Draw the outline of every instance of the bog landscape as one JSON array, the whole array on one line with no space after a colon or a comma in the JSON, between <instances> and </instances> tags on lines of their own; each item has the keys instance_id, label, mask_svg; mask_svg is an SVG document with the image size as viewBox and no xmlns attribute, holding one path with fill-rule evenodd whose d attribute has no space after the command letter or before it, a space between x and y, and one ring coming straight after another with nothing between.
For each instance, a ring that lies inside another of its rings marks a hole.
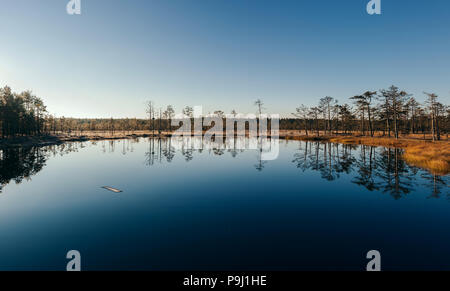
<instances>
[{"instance_id":1,"label":"bog landscape","mask_svg":"<svg viewBox=\"0 0 450 291\"><path fill-rule=\"evenodd\" d=\"M450 270L450 93L449 89L450 47L450 3L446 1L314 1L191 0L113 1L47 1L3 0L0 11L2 41L0 52L0 270L56 270L235 271ZM248 274L227 274L238 286L248 284ZM200 285L202 277L189 273L185 285ZM208 286L221 285L221 279L206 273ZM261 273L258 282L272 282L270 274Z\"/></svg>"}]
</instances>

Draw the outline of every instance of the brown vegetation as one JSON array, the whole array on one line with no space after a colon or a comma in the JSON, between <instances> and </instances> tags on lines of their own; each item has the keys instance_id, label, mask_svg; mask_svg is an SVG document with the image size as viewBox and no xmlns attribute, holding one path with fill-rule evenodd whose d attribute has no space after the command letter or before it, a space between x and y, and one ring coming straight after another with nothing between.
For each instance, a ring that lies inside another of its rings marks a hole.
<instances>
[{"instance_id":1,"label":"brown vegetation","mask_svg":"<svg viewBox=\"0 0 450 291\"><path fill-rule=\"evenodd\" d=\"M412 165L430 170L432 173L440 175L446 175L450 173L450 146L448 142L436 142L434 143L427 143L415 145L412 145L406 148L403 157L408 163Z\"/></svg>"}]
</instances>

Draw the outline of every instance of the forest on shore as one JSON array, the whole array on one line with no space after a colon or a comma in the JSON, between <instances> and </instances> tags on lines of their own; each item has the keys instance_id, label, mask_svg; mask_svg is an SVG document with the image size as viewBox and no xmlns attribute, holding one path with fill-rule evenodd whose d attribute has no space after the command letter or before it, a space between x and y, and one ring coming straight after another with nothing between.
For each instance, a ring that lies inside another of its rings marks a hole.
<instances>
[{"instance_id":1,"label":"forest on shore","mask_svg":"<svg viewBox=\"0 0 450 291\"><path fill-rule=\"evenodd\" d=\"M371 137L377 132L383 136L399 138L400 134L430 134L433 140L440 140L442 135L447 135L450 129L450 106L440 102L437 95L433 93L423 93L426 98L424 103L419 103L414 96L393 86L387 89L365 92L360 95L350 97L347 103L340 104L335 98L329 96L319 99L318 105L310 107L303 105L293 109L292 118L281 118L280 123L280 130L298 130L307 135L317 135L321 132L331 135L338 134L350 134L355 133ZM82 134L89 131L109 132L113 134L117 131L133 132L147 130L160 132L176 130L170 124L175 115L174 106L168 105L165 109L157 108L153 102L149 101L146 110L148 118L144 119L132 118L110 119L84 119L65 117L57 117L49 113L42 99L34 95L29 91L14 93L10 87L0 88L0 134L2 138L26 136L69 134ZM235 110L226 115L221 109L209 114L224 118L238 115ZM254 103L257 114L261 114L265 110L263 101L259 99ZM186 115L193 118L193 107L187 106L181 110Z\"/></svg>"}]
</instances>

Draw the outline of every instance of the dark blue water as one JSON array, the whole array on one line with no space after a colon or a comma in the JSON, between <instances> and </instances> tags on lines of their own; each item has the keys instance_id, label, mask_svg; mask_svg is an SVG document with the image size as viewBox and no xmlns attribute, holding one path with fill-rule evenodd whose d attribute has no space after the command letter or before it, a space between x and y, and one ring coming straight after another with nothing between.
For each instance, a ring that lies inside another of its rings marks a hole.
<instances>
[{"instance_id":1,"label":"dark blue water","mask_svg":"<svg viewBox=\"0 0 450 291\"><path fill-rule=\"evenodd\" d=\"M68 261L65 257L68 250L78 250L82 255L82 270L365 270L367 262L366 255L369 250L380 250L383 270L450 270L450 204L449 177L434 176L423 170L408 166L402 159L400 150L363 146L281 141L279 158L273 161L261 161L259 151L226 149L202 150L177 149L178 141L141 139L110 142L86 142L39 148L1 150L0 155L0 258L0 270L65 270ZM123 193L113 193L100 187L110 186L120 189Z\"/></svg>"}]
</instances>

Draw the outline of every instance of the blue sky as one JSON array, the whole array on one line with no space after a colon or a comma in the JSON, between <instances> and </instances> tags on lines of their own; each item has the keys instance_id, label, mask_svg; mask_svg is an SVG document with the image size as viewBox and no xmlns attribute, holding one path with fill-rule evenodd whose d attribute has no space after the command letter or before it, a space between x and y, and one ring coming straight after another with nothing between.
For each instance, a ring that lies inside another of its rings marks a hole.
<instances>
[{"instance_id":1,"label":"blue sky","mask_svg":"<svg viewBox=\"0 0 450 291\"><path fill-rule=\"evenodd\" d=\"M238 0L82 0L82 16L67 16L65 7L69 0L0 0L0 86L9 85L16 91L31 89L36 94L44 98L50 112L60 116L87 117L144 117L144 100L154 100L158 108L173 104L177 112L185 105L202 105L206 112L220 109L224 111L255 112L253 101L260 97L266 104L267 111L289 115L299 104L314 105L322 96L333 96L341 102L349 102L348 97L370 90L377 90L394 84L416 95L417 99L423 100L423 91L437 92L444 103L450 104L450 0L382 0L382 15L372 17L366 13L367 0L294 0L290 1Z\"/></svg>"}]
</instances>

